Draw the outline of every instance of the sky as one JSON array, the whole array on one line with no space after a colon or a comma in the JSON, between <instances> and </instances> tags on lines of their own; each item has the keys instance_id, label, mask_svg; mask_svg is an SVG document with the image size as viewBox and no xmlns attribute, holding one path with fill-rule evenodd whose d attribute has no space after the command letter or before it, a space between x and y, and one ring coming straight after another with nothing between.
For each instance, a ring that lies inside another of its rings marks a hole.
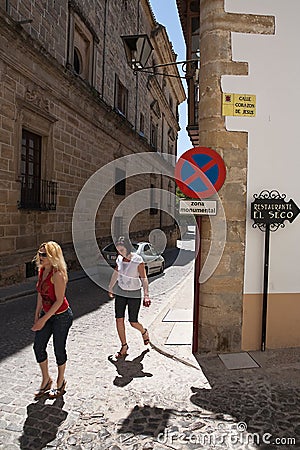
<instances>
[{"instance_id":1,"label":"sky","mask_svg":"<svg viewBox=\"0 0 300 450\"><path fill-rule=\"evenodd\" d=\"M173 45L174 51L178 55L177 60L180 61L186 59L186 53L185 44L183 36L178 13L176 4L176 0L150 0L150 3L157 21L166 27L169 38ZM187 121L187 106L186 101L179 106L180 127L181 129L178 136L178 148L177 152L179 156L187 150L193 147L186 131ZM183 80L184 87L186 91L186 85L185 80ZM181 71L181 65L177 66Z\"/></svg>"}]
</instances>

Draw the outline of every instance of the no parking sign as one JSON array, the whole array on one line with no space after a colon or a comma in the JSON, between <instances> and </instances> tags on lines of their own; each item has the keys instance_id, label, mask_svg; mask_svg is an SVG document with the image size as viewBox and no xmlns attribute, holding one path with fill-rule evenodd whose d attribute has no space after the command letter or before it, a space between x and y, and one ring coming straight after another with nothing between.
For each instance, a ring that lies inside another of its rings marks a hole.
<instances>
[{"instance_id":1,"label":"no parking sign","mask_svg":"<svg viewBox=\"0 0 300 450\"><path fill-rule=\"evenodd\" d=\"M182 192L188 197L202 199L213 196L222 186L226 177L226 169L224 161L216 151L206 147L195 147L185 152L179 159L175 167L175 177L177 185Z\"/></svg>"}]
</instances>

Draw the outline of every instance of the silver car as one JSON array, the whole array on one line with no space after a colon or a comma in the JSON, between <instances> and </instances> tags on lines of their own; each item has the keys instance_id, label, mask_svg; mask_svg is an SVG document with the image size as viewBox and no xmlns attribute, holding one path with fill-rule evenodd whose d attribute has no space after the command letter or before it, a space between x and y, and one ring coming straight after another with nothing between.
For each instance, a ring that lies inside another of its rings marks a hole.
<instances>
[{"instance_id":1,"label":"silver car","mask_svg":"<svg viewBox=\"0 0 300 450\"><path fill-rule=\"evenodd\" d=\"M132 243L133 249L132 251L137 253L142 257L144 262L147 275L155 273L163 273L165 266L165 261L162 255L156 252L155 248L148 242L141 242L137 243ZM116 261L118 254L116 249L114 243L110 243L102 249L102 253L105 259L110 265L114 267L116 265Z\"/></svg>"}]
</instances>

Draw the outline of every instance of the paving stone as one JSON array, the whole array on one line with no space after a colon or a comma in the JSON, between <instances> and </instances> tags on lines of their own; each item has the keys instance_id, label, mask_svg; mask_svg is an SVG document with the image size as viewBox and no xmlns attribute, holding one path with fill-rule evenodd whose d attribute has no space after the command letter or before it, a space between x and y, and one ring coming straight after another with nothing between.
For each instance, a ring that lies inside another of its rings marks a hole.
<instances>
[{"instance_id":1,"label":"paving stone","mask_svg":"<svg viewBox=\"0 0 300 450\"><path fill-rule=\"evenodd\" d=\"M136 331L129 328L130 353L124 362L122 372L120 363L112 364L107 357L119 349L114 322L113 302L104 303L76 318L70 332L66 378L68 382L68 391L57 405L52 401L33 402L32 394L40 382L38 367L33 361L32 347L23 347L0 362L0 375L3 390L10 394L0 396L0 409L3 413L0 422L0 449L7 450L20 439L24 450L51 448L57 450L164 450L172 448L178 450L214 449L253 450L253 446L243 442L230 447L206 444L202 446L192 442L193 436L205 435L218 437L225 433L232 433L239 422L247 425L246 433L270 433L274 436L298 437L297 445L289 448L296 450L300 443L300 412L299 374L300 352L291 351L291 359L284 355L283 362L289 366L282 366L280 354L272 351L272 366L253 370L230 371L217 364L217 357L208 355L201 360L202 372L163 355L152 349L145 355L143 343ZM83 294L78 283L78 294L83 302L98 295L96 288L89 288ZM49 363L52 376L57 376L52 346L49 350ZM149 326L149 311L141 311L141 321ZM183 438L170 442L170 433L176 433ZM29 383L18 383L19 373ZM160 437L169 439L165 445L160 441ZM114 381L121 378L123 386ZM151 376L140 376L148 372ZM265 449L271 450L271 443ZM292 376L285 375L286 370ZM261 442L259 448L264 449Z\"/></svg>"},{"instance_id":2,"label":"paving stone","mask_svg":"<svg viewBox=\"0 0 300 450\"><path fill-rule=\"evenodd\" d=\"M23 428L24 427L20 424L15 423L11 423L7 425L6 428L9 431L18 432L22 432Z\"/></svg>"},{"instance_id":3,"label":"paving stone","mask_svg":"<svg viewBox=\"0 0 300 450\"><path fill-rule=\"evenodd\" d=\"M15 450L21 448L16 444L7 444L6 443L5 448L2 449L5 450L3 449L7 450Z\"/></svg>"},{"instance_id":4,"label":"paving stone","mask_svg":"<svg viewBox=\"0 0 300 450\"><path fill-rule=\"evenodd\" d=\"M77 441L77 440L75 436L71 436L67 438L67 444L72 445L72 446L76 445Z\"/></svg>"}]
</instances>

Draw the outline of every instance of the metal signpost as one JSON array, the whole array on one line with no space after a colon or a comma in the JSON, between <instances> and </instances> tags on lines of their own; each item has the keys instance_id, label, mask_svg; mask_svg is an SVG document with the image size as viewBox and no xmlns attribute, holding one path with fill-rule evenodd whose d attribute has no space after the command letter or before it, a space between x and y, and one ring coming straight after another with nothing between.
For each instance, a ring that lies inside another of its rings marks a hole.
<instances>
[{"instance_id":1,"label":"metal signpost","mask_svg":"<svg viewBox=\"0 0 300 450\"><path fill-rule=\"evenodd\" d=\"M226 174L226 169L224 161L216 151L206 147L195 147L185 152L179 159L175 167L175 177L176 183L179 188L186 196L197 200L180 200L180 214L192 214L196 215L196 235L195 248L197 253L195 262L194 277L194 299L193 322L193 335L192 352L196 353L198 349L199 308L199 301L200 289L199 282L201 263L201 239L200 235L201 225L201 215L216 215L217 209L217 201L203 201L203 199L213 196L222 186L225 180Z\"/></svg>"},{"instance_id":2,"label":"metal signpost","mask_svg":"<svg viewBox=\"0 0 300 450\"><path fill-rule=\"evenodd\" d=\"M253 196L255 200L251 204L251 219L255 220L252 225L255 229L257 226L260 230L265 232L264 265L263 288L262 330L261 337L261 351L265 351L266 341L267 308L268 304L268 285L269 263L270 235L270 231L275 231L280 227L285 227L284 221L288 220L291 224L300 212L298 207L292 199L287 202L285 200L286 196L285 194L281 194L276 190L269 191L264 189L259 195L255 194Z\"/></svg>"}]
</instances>

